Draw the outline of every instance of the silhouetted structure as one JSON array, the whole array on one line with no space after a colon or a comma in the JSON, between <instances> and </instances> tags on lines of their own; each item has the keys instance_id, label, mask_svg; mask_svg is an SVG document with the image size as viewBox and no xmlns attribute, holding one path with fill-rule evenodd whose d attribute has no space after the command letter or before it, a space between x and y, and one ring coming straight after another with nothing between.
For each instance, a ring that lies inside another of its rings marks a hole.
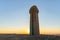
<instances>
[{"instance_id":1,"label":"silhouetted structure","mask_svg":"<svg viewBox=\"0 0 60 40\"><path fill-rule=\"evenodd\" d=\"M29 12L30 14L30 35L37 36L39 35L39 23L38 18L38 14L39 10L38 9L35 5L31 7Z\"/></svg>"}]
</instances>

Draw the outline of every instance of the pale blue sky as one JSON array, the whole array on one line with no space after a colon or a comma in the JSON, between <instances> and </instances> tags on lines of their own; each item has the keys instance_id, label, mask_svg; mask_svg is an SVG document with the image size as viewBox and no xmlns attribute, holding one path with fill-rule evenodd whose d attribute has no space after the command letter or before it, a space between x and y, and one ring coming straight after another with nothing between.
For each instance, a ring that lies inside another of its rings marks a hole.
<instances>
[{"instance_id":1,"label":"pale blue sky","mask_svg":"<svg viewBox=\"0 0 60 40\"><path fill-rule=\"evenodd\" d=\"M40 22L39 26L40 24L40 29L43 30L43 29L50 30L58 30L56 31L60 30L60 0L0 0L0 30L13 30L11 29L16 30L20 29L18 30L23 29L29 27L29 18L30 20L29 14L29 10L32 5L36 5L38 7L39 11L39 24Z\"/></svg>"}]
</instances>

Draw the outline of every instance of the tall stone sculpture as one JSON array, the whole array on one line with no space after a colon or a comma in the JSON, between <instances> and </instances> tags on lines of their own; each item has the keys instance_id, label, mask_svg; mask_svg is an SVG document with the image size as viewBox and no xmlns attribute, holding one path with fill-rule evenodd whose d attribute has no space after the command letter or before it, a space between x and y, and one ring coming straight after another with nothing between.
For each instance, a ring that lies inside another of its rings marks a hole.
<instances>
[{"instance_id":1,"label":"tall stone sculpture","mask_svg":"<svg viewBox=\"0 0 60 40\"><path fill-rule=\"evenodd\" d=\"M39 24L38 15L39 11L37 7L35 5L31 7L29 11L30 15L30 35L33 36L31 35L35 36L38 36L39 34Z\"/></svg>"}]
</instances>

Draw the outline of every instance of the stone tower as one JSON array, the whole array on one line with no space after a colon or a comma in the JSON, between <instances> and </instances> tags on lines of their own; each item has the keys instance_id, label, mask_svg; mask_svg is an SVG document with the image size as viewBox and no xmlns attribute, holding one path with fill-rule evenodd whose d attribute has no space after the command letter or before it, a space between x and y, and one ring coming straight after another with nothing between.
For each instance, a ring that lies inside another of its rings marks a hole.
<instances>
[{"instance_id":1,"label":"stone tower","mask_svg":"<svg viewBox=\"0 0 60 40\"><path fill-rule=\"evenodd\" d=\"M39 24L38 15L39 11L37 7L35 5L31 7L29 11L30 15L30 35L33 36L31 35L35 36L38 36L39 34Z\"/></svg>"}]
</instances>

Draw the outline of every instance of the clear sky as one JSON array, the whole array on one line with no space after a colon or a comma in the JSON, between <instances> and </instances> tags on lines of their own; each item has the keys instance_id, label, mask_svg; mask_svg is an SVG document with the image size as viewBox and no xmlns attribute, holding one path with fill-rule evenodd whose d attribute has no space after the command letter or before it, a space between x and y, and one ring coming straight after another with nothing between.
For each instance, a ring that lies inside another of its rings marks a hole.
<instances>
[{"instance_id":1,"label":"clear sky","mask_svg":"<svg viewBox=\"0 0 60 40\"><path fill-rule=\"evenodd\" d=\"M29 21L30 17L29 10L31 6L36 5L38 7L39 11L39 21L40 33L43 34L60 34L59 29L60 31L60 0L0 0L0 33L17 33L18 35L18 33L22 34L26 34L29 33L29 29L30 25L29 27L30 23L30 19Z\"/></svg>"}]
</instances>

